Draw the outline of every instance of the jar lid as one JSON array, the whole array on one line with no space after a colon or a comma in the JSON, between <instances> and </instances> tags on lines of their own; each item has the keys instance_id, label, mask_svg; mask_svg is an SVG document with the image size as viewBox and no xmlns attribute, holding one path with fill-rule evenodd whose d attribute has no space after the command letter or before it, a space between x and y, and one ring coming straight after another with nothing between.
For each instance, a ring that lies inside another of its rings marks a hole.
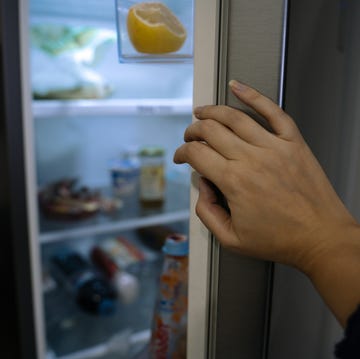
<instances>
[{"instance_id":1,"label":"jar lid","mask_svg":"<svg viewBox=\"0 0 360 359\"><path fill-rule=\"evenodd\" d=\"M187 238L187 236L180 234L172 234L166 238L164 246L163 246L162 250L165 254L175 256L187 256L189 253L189 242Z\"/></svg>"},{"instance_id":2,"label":"jar lid","mask_svg":"<svg viewBox=\"0 0 360 359\"><path fill-rule=\"evenodd\" d=\"M165 149L159 146L147 146L142 148L141 148L139 152L139 156L146 157L154 157L163 156L165 153Z\"/></svg>"},{"instance_id":3,"label":"jar lid","mask_svg":"<svg viewBox=\"0 0 360 359\"><path fill-rule=\"evenodd\" d=\"M139 168L140 166L139 162L134 159L126 158L124 159L114 159L109 161L109 166L110 170L115 171L124 171L122 172L132 171Z\"/></svg>"}]
</instances>

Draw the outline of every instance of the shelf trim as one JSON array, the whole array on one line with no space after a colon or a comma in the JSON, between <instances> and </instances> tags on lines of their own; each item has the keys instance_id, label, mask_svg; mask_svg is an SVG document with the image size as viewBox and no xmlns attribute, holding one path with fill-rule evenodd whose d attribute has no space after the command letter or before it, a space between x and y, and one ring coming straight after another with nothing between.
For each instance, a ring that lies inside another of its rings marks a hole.
<instances>
[{"instance_id":1,"label":"shelf trim","mask_svg":"<svg viewBox=\"0 0 360 359\"><path fill-rule=\"evenodd\" d=\"M85 349L63 356L57 357L59 359L79 359L96 358L104 355L112 351L108 349L111 344L107 343L103 343L96 346ZM151 334L151 329L146 329L144 330L130 335L129 340L129 346L134 345L144 343L144 344L150 340ZM48 354L47 359L54 359L54 355Z\"/></svg>"},{"instance_id":2,"label":"shelf trim","mask_svg":"<svg viewBox=\"0 0 360 359\"><path fill-rule=\"evenodd\" d=\"M192 111L192 98L170 99L163 99L159 98L151 99L146 99L118 99L74 100L37 100L33 101L32 111L35 118L41 118L63 116L69 117L72 116L102 116L145 115L191 115Z\"/></svg>"},{"instance_id":3,"label":"shelf trim","mask_svg":"<svg viewBox=\"0 0 360 359\"><path fill-rule=\"evenodd\" d=\"M47 232L39 235L39 240L41 244L52 243L59 241L72 239L76 237L92 236L110 233L116 231L120 231L129 230L144 226L169 223L184 220L188 220L190 215L190 210L181 210L174 213L161 214L142 218L130 219L115 223L97 224L91 225L81 228L62 230Z\"/></svg>"}]
</instances>

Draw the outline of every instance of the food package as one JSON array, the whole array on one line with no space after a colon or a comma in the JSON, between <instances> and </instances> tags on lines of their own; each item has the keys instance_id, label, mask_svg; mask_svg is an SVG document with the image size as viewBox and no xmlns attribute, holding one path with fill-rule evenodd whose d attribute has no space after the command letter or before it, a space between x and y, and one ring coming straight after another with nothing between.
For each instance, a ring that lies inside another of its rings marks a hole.
<instances>
[{"instance_id":1,"label":"food package","mask_svg":"<svg viewBox=\"0 0 360 359\"><path fill-rule=\"evenodd\" d=\"M116 40L116 35L114 31L83 26L74 26L51 24L44 24L31 26L31 62L32 84L33 94L34 98L47 99L82 99L103 98L107 96L111 93L111 87L101 75L96 70L96 66L100 61L111 43Z\"/></svg>"}]
</instances>

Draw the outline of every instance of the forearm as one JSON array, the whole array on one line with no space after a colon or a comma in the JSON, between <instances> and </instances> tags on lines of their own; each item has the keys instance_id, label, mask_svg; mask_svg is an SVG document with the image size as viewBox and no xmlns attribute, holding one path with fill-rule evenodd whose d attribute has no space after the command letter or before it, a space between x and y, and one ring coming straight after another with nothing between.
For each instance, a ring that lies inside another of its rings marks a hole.
<instances>
[{"instance_id":1,"label":"forearm","mask_svg":"<svg viewBox=\"0 0 360 359\"><path fill-rule=\"evenodd\" d=\"M331 233L333 242L338 243L318 257L305 272L309 277L318 291L343 327L345 326L348 318L356 309L360 302L360 226L356 225L349 225L344 228L339 228Z\"/></svg>"}]
</instances>

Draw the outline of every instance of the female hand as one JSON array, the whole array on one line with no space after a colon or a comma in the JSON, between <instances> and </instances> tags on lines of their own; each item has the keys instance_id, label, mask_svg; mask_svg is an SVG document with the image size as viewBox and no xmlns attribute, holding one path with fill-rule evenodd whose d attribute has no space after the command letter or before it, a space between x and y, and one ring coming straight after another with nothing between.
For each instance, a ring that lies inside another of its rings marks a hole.
<instances>
[{"instance_id":1,"label":"female hand","mask_svg":"<svg viewBox=\"0 0 360 359\"><path fill-rule=\"evenodd\" d=\"M224 246L249 256L290 264L306 272L311 271L312 264L331 251L336 251L337 242L334 233L340 234L344 227L355 226L355 222L338 197L311 151L305 142L293 120L276 104L252 88L231 80L230 86L234 94L244 103L254 110L267 121L273 132L268 131L242 111L225 106L206 106L195 109L194 113L199 120L188 127L184 137L186 143L177 150L174 157L175 163L189 163L202 177L199 187L199 197L196 208L197 214L201 220ZM217 197L209 181L216 185L226 198L231 213L219 205Z\"/></svg>"}]
</instances>

